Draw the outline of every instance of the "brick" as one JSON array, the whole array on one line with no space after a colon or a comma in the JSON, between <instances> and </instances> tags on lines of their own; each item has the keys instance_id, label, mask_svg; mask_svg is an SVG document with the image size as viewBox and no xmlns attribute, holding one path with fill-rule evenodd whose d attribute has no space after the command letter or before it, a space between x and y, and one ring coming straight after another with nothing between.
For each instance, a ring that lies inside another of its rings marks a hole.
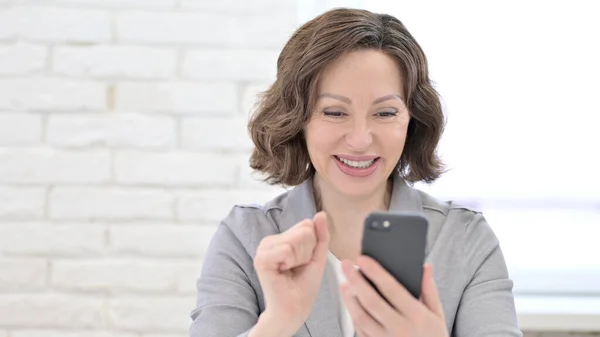
<instances>
[{"instance_id":1,"label":"brick","mask_svg":"<svg viewBox=\"0 0 600 337\"><path fill-rule=\"evenodd\" d=\"M119 13L117 17L117 40L127 42L155 43L162 44L179 44L230 47L272 48L281 49L296 27L297 15L293 5L284 5L273 8L266 6L267 10L261 10L253 3L239 3L239 6L229 5L230 1L219 2L214 1L211 5L201 4L197 6L199 13L174 12L170 13L135 12ZM184 6L193 7L192 1L184 1ZM202 6L211 6L207 10L203 10ZM252 11L252 15L247 14Z\"/></svg>"},{"instance_id":2,"label":"brick","mask_svg":"<svg viewBox=\"0 0 600 337\"><path fill-rule=\"evenodd\" d=\"M165 186L216 185L226 185L231 183L235 177L235 162L234 158L219 155L185 152L155 153L132 151L121 151L115 154L115 178L118 183L125 184L145 184Z\"/></svg>"},{"instance_id":3,"label":"brick","mask_svg":"<svg viewBox=\"0 0 600 337\"><path fill-rule=\"evenodd\" d=\"M191 118L183 119L181 126L181 141L182 147L188 149L221 151L222 150L241 152L247 152L253 148L253 143L249 136L247 129L247 119L240 117L208 117L206 118Z\"/></svg>"},{"instance_id":4,"label":"brick","mask_svg":"<svg viewBox=\"0 0 600 337\"><path fill-rule=\"evenodd\" d=\"M6 114L0 114L0 146L31 145L40 143L42 136L42 116L34 114L14 113L8 113Z\"/></svg>"},{"instance_id":5,"label":"brick","mask_svg":"<svg viewBox=\"0 0 600 337\"><path fill-rule=\"evenodd\" d=\"M34 1L46 4L51 3L57 5L67 5L70 7L97 8L117 9L121 10L126 9L147 9L151 10L175 8L176 4L176 0L36 0Z\"/></svg>"},{"instance_id":6,"label":"brick","mask_svg":"<svg viewBox=\"0 0 600 337\"><path fill-rule=\"evenodd\" d=\"M0 80L0 109L20 109L62 111L95 110L105 110L107 106L106 98L107 94L106 85L102 83L79 80L48 78L5 78Z\"/></svg>"},{"instance_id":7,"label":"brick","mask_svg":"<svg viewBox=\"0 0 600 337\"><path fill-rule=\"evenodd\" d=\"M269 84L265 83L253 83L245 86L242 91L242 94L240 110L244 116L250 117L255 110L255 107L258 101L260 94L269 88Z\"/></svg>"},{"instance_id":8,"label":"brick","mask_svg":"<svg viewBox=\"0 0 600 337\"><path fill-rule=\"evenodd\" d=\"M163 257L168 256L172 257L177 256L198 256L203 255L216 229L216 226L193 226L157 225L147 224L145 225L114 225L109 227L109 249L112 253L121 254L131 254L147 256L158 256Z\"/></svg>"},{"instance_id":9,"label":"brick","mask_svg":"<svg viewBox=\"0 0 600 337\"><path fill-rule=\"evenodd\" d=\"M8 7L3 7L5 8L0 8L0 40L13 39L18 36L18 18L16 15L16 10ZM6 1L13 1L11 0L3 0Z\"/></svg>"},{"instance_id":10,"label":"brick","mask_svg":"<svg viewBox=\"0 0 600 337\"><path fill-rule=\"evenodd\" d=\"M106 187L90 188L80 187L56 187L50 194L49 200L50 206L50 217L54 219L86 219L91 220L95 219L118 220L168 219L173 218L173 208L175 197L171 192L144 188L128 188Z\"/></svg>"},{"instance_id":11,"label":"brick","mask_svg":"<svg viewBox=\"0 0 600 337\"><path fill-rule=\"evenodd\" d=\"M161 12L163 13L133 11L116 13L116 30L118 42L137 43L150 43L180 45L191 44L214 45L226 46L231 44L231 38L234 33L234 18L230 16L212 13Z\"/></svg>"},{"instance_id":12,"label":"brick","mask_svg":"<svg viewBox=\"0 0 600 337\"><path fill-rule=\"evenodd\" d=\"M221 79L240 81L270 81L275 80L278 52L269 50L233 49L224 50L210 49L203 49L186 53L183 60L182 69L182 75L189 78L207 80Z\"/></svg>"},{"instance_id":13,"label":"brick","mask_svg":"<svg viewBox=\"0 0 600 337\"><path fill-rule=\"evenodd\" d=\"M11 45L6 45L0 46L0 75L25 75L43 71L45 66L47 54L46 47L42 46L22 43Z\"/></svg>"},{"instance_id":14,"label":"brick","mask_svg":"<svg viewBox=\"0 0 600 337\"><path fill-rule=\"evenodd\" d=\"M67 328L72 329L83 328L101 328L103 324L103 298L92 296L53 294L43 294L35 293L33 294L0 294L0 326L11 328Z\"/></svg>"},{"instance_id":15,"label":"brick","mask_svg":"<svg viewBox=\"0 0 600 337\"><path fill-rule=\"evenodd\" d=\"M189 296L181 297L183 296L139 297L128 296L126 297L112 298L108 300L109 309L108 312L108 318L110 326L114 328L156 333L161 332L185 332L189 331L189 313L194 307L194 298Z\"/></svg>"},{"instance_id":16,"label":"brick","mask_svg":"<svg viewBox=\"0 0 600 337\"><path fill-rule=\"evenodd\" d=\"M95 10L60 8L25 6L20 6L0 11L0 38L20 38L33 41L50 42L68 42L91 43L108 42L111 38L111 22L109 13L105 11Z\"/></svg>"},{"instance_id":17,"label":"brick","mask_svg":"<svg viewBox=\"0 0 600 337\"><path fill-rule=\"evenodd\" d=\"M251 15L241 13L234 17L232 25L232 32L230 36L231 46L237 47L260 48L270 48L278 51L282 49L297 27L296 23L297 19L295 11L284 11L275 14L269 10Z\"/></svg>"},{"instance_id":18,"label":"brick","mask_svg":"<svg viewBox=\"0 0 600 337\"><path fill-rule=\"evenodd\" d=\"M265 11L269 11L269 13L287 11L295 11L295 3L292 1L270 0L255 0L251 2L240 0L223 0L219 1L209 0L181 0L181 7L185 9L192 9L221 12L246 13L256 14Z\"/></svg>"},{"instance_id":19,"label":"brick","mask_svg":"<svg viewBox=\"0 0 600 337\"><path fill-rule=\"evenodd\" d=\"M12 187L0 186L0 219L23 220L31 220L40 219L44 216L45 208L45 189L41 188L25 187Z\"/></svg>"},{"instance_id":20,"label":"brick","mask_svg":"<svg viewBox=\"0 0 600 337\"><path fill-rule=\"evenodd\" d=\"M72 290L95 291L108 291L112 293L133 292L167 292L171 293L178 292L180 284L189 281L194 282L199 272L200 261L164 259L150 260L123 258L87 260L80 259L74 260L56 260L52 262L51 285L55 288Z\"/></svg>"},{"instance_id":21,"label":"brick","mask_svg":"<svg viewBox=\"0 0 600 337\"><path fill-rule=\"evenodd\" d=\"M6 149L0 149L0 183L22 183L26 184L39 183L96 183L105 182L110 179L110 155L108 151L102 150L97 150L85 152L70 152L44 148L34 148L25 150L19 149Z\"/></svg>"},{"instance_id":22,"label":"brick","mask_svg":"<svg viewBox=\"0 0 600 337\"><path fill-rule=\"evenodd\" d=\"M15 292L13 291L34 290L42 289L46 286L47 270L47 263L46 259L14 257L0 257L0 287L4 291Z\"/></svg>"},{"instance_id":23,"label":"brick","mask_svg":"<svg viewBox=\"0 0 600 337\"><path fill-rule=\"evenodd\" d=\"M31 224L20 224L16 225L4 225L0 226L0 252L15 254L65 256L93 256L101 253L105 251L106 243L106 228L99 226L94 226L89 224L67 225Z\"/></svg>"},{"instance_id":24,"label":"brick","mask_svg":"<svg viewBox=\"0 0 600 337\"><path fill-rule=\"evenodd\" d=\"M171 82L155 83L130 83L117 84L116 91L116 107L123 110L136 111L185 113L193 113L205 115L205 113L218 114L234 114L237 110L237 90L234 83L221 82L207 83Z\"/></svg>"},{"instance_id":25,"label":"brick","mask_svg":"<svg viewBox=\"0 0 600 337\"><path fill-rule=\"evenodd\" d=\"M227 215L234 205L239 204L262 204L281 193L280 189L250 190L234 190L212 189L207 189L197 192L188 191L179 193L177 204L177 211L178 219L183 220L199 220L217 224Z\"/></svg>"},{"instance_id":26,"label":"brick","mask_svg":"<svg viewBox=\"0 0 600 337\"><path fill-rule=\"evenodd\" d=\"M48 329L40 330L33 330L30 329L26 330L17 330L13 331L11 337L139 337L139 335L135 333L117 332L96 331L84 330L79 331L61 330L52 330Z\"/></svg>"},{"instance_id":27,"label":"brick","mask_svg":"<svg viewBox=\"0 0 600 337\"><path fill-rule=\"evenodd\" d=\"M118 78L161 79L172 77L175 73L177 57L175 50L162 48L104 45L99 46L69 46L57 47L53 54L53 71L58 74L73 76L105 78Z\"/></svg>"},{"instance_id":28,"label":"brick","mask_svg":"<svg viewBox=\"0 0 600 337\"><path fill-rule=\"evenodd\" d=\"M176 145L176 127L175 120L169 117L134 114L113 114L84 115L74 116L54 115L49 117L47 129L47 142L53 146L76 148L94 146L122 148L121 147L160 149L171 148Z\"/></svg>"}]
</instances>

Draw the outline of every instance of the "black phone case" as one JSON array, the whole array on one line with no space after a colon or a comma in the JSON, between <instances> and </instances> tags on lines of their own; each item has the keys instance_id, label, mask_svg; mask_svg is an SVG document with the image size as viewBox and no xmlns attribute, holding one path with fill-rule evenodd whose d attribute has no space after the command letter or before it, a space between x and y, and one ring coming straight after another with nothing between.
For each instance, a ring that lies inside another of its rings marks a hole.
<instances>
[{"instance_id":1,"label":"black phone case","mask_svg":"<svg viewBox=\"0 0 600 337\"><path fill-rule=\"evenodd\" d=\"M427 239L428 221L421 213L405 212L372 212L365 220L362 244L362 253L376 260L392 275L416 298L420 298L423 268Z\"/></svg>"}]
</instances>

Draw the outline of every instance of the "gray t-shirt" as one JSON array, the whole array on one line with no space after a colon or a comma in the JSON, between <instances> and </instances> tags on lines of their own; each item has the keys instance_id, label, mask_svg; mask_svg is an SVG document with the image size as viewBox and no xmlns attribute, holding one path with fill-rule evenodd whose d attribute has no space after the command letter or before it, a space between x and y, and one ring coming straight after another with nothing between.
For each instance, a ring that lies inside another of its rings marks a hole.
<instances>
[{"instance_id":1,"label":"gray t-shirt","mask_svg":"<svg viewBox=\"0 0 600 337\"><path fill-rule=\"evenodd\" d=\"M509 277L504 257L497 238L482 214L451 202L441 202L421 191L410 187L402 179L394 179L390 210L423 212L429 221L426 254L426 262L434 265L435 278L445 315L447 328L451 335L459 337L484 336L523 336L518 327L512 290L513 282ZM310 179L263 205L245 205L235 206L218 227L204 257L201 276L197 283L197 306L191 313L192 322L190 332L191 337L234 337L246 336L249 330L256 324L258 317L265 307L263 295L253 264L255 253L262 238L285 231L304 219L311 218L317 213ZM328 265L323 276L323 282L312 311L305 323L294 336L299 337L341 337L336 291L330 278L336 277L332 267Z\"/></svg>"}]
</instances>

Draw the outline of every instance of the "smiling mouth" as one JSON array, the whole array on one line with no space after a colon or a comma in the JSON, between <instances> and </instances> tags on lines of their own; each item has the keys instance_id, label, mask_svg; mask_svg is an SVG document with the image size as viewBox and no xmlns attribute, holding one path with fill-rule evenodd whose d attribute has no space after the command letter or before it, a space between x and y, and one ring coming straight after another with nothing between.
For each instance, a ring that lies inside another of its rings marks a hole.
<instances>
[{"instance_id":1,"label":"smiling mouth","mask_svg":"<svg viewBox=\"0 0 600 337\"><path fill-rule=\"evenodd\" d=\"M339 157L334 155L335 158L340 162L346 166L356 169L363 169L368 168L378 161L381 158L379 157L370 160L362 161L354 161Z\"/></svg>"}]
</instances>

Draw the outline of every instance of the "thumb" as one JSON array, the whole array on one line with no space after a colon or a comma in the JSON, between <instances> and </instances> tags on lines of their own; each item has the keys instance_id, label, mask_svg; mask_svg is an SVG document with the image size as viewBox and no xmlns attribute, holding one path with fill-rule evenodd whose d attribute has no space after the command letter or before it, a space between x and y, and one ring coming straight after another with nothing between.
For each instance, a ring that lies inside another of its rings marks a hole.
<instances>
[{"instance_id":1,"label":"thumb","mask_svg":"<svg viewBox=\"0 0 600 337\"><path fill-rule=\"evenodd\" d=\"M433 266L430 264L425 264L423 272L422 289L422 299L427 308L433 312L436 316L440 317L444 316L442 305L439 296L436 284L435 283L433 271Z\"/></svg>"},{"instance_id":2,"label":"thumb","mask_svg":"<svg viewBox=\"0 0 600 337\"><path fill-rule=\"evenodd\" d=\"M326 260L327 252L330 239L328 228L327 217L324 212L318 212L313 219L316 235L317 241L313 256L313 260L320 263Z\"/></svg>"}]
</instances>

